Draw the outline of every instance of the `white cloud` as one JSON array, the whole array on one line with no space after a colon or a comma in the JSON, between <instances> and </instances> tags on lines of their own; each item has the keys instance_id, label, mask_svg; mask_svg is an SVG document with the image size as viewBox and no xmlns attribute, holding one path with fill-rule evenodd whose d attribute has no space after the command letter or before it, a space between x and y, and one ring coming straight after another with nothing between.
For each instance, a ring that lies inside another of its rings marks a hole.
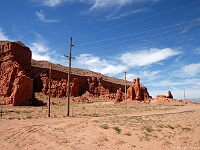
<instances>
[{"instance_id":1,"label":"white cloud","mask_svg":"<svg viewBox=\"0 0 200 150\"><path fill-rule=\"evenodd\" d=\"M8 36L7 36L3 30L3 28L0 28L0 40L7 41L9 41L10 40Z\"/></svg>"},{"instance_id":2,"label":"white cloud","mask_svg":"<svg viewBox=\"0 0 200 150\"><path fill-rule=\"evenodd\" d=\"M183 67L182 68L181 70L180 68L181 75L185 77L192 77L197 75L200 74L200 63L195 63L187 65Z\"/></svg>"},{"instance_id":3,"label":"white cloud","mask_svg":"<svg viewBox=\"0 0 200 150\"><path fill-rule=\"evenodd\" d=\"M131 81L136 78L139 77L144 81L146 82L149 81L149 82L154 80L158 77L156 76L161 72L159 71L150 71L147 70L143 71L138 71L137 74L133 73L127 73L127 80L130 81Z\"/></svg>"},{"instance_id":4,"label":"white cloud","mask_svg":"<svg viewBox=\"0 0 200 150\"><path fill-rule=\"evenodd\" d=\"M121 73L126 70L126 66L118 64L115 63L117 62L111 62L107 60L103 59L100 58L91 54L82 54L77 57L76 56L75 64L74 62L75 66L75 67L87 69L97 72L99 72L106 75L111 75L109 76L115 75Z\"/></svg>"},{"instance_id":5,"label":"white cloud","mask_svg":"<svg viewBox=\"0 0 200 150\"><path fill-rule=\"evenodd\" d=\"M35 50L40 53L41 52L46 52L50 49L48 48L42 44L38 43L32 43L32 49Z\"/></svg>"},{"instance_id":6,"label":"white cloud","mask_svg":"<svg viewBox=\"0 0 200 150\"><path fill-rule=\"evenodd\" d=\"M59 20L51 19L46 19L46 17L43 11L41 10L40 12L36 12L37 17L43 22L50 23L54 23L59 22Z\"/></svg>"},{"instance_id":7,"label":"white cloud","mask_svg":"<svg viewBox=\"0 0 200 150\"><path fill-rule=\"evenodd\" d=\"M161 49L153 48L149 50L136 51L131 53L126 53L122 55L119 59L125 64L133 67L136 66L143 66L150 65L154 63L161 62L159 61L165 60L173 56L180 54L180 52L169 48Z\"/></svg>"},{"instance_id":8,"label":"white cloud","mask_svg":"<svg viewBox=\"0 0 200 150\"><path fill-rule=\"evenodd\" d=\"M91 6L90 10L99 9L110 7L116 6L120 7L118 6L122 7L122 6L131 4L134 0L113 0L115 1L111 0L94 0L92 3L92 8Z\"/></svg>"},{"instance_id":9,"label":"white cloud","mask_svg":"<svg viewBox=\"0 0 200 150\"><path fill-rule=\"evenodd\" d=\"M118 8L129 5L133 3L137 3L156 2L160 0L79 0L82 2L88 2L92 5L90 9L91 10L98 10L106 8L114 7L118 7Z\"/></svg>"},{"instance_id":10,"label":"white cloud","mask_svg":"<svg viewBox=\"0 0 200 150\"><path fill-rule=\"evenodd\" d=\"M120 19L124 17L130 16L130 15L142 12L147 11L144 9L139 9L132 11L123 13L121 14L116 14L116 12L114 12L106 16L106 20L113 20Z\"/></svg>"},{"instance_id":11,"label":"white cloud","mask_svg":"<svg viewBox=\"0 0 200 150\"><path fill-rule=\"evenodd\" d=\"M67 1L68 0L44 0L43 3L45 5L50 7L54 7L63 3Z\"/></svg>"},{"instance_id":12,"label":"white cloud","mask_svg":"<svg viewBox=\"0 0 200 150\"><path fill-rule=\"evenodd\" d=\"M31 44L30 48L32 52L32 59L39 60L44 60L49 61L51 60L50 56L48 52L49 52L49 48L42 43L37 43L35 42Z\"/></svg>"}]
</instances>

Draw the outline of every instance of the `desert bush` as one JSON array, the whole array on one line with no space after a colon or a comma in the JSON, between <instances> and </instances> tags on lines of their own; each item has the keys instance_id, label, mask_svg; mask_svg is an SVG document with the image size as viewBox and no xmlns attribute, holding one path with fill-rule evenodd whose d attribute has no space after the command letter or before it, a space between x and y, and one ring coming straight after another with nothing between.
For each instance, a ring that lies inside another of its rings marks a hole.
<instances>
[{"instance_id":1,"label":"desert bush","mask_svg":"<svg viewBox=\"0 0 200 150\"><path fill-rule=\"evenodd\" d=\"M113 128L119 135L121 133L121 129L118 127L113 127Z\"/></svg>"},{"instance_id":2,"label":"desert bush","mask_svg":"<svg viewBox=\"0 0 200 150\"><path fill-rule=\"evenodd\" d=\"M109 129L109 126L106 124L100 125L100 127L104 129Z\"/></svg>"}]
</instances>

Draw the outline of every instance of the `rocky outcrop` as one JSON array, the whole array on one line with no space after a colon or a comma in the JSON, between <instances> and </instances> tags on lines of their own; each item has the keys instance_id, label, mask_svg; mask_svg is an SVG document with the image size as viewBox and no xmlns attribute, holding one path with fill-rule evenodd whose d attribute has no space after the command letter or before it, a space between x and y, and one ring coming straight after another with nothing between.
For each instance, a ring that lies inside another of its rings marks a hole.
<instances>
[{"instance_id":1,"label":"rocky outcrop","mask_svg":"<svg viewBox=\"0 0 200 150\"><path fill-rule=\"evenodd\" d=\"M115 103L115 104L123 101L123 94L121 89L120 87L117 91L114 103Z\"/></svg>"},{"instance_id":2,"label":"rocky outcrop","mask_svg":"<svg viewBox=\"0 0 200 150\"><path fill-rule=\"evenodd\" d=\"M13 84L13 89L12 93L10 97L5 97L4 99L6 104L13 104L13 106L23 106L27 105L26 106L31 104L32 95L33 91L33 83L32 79L27 77L24 72L25 71L20 71L15 79L14 83Z\"/></svg>"},{"instance_id":3,"label":"rocky outcrop","mask_svg":"<svg viewBox=\"0 0 200 150\"><path fill-rule=\"evenodd\" d=\"M150 97L146 87L140 84L140 79L139 77L135 79L134 79L131 86L128 88L127 93L127 98L130 100L135 100L140 101L149 99Z\"/></svg>"},{"instance_id":4,"label":"rocky outcrop","mask_svg":"<svg viewBox=\"0 0 200 150\"><path fill-rule=\"evenodd\" d=\"M169 92L168 90L168 95L167 96L165 95L159 94L161 95L157 95L157 99L161 99L166 100L173 99L173 97L170 90Z\"/></svg>"},{"instance_id":5,"label":"rocky outcrop","mask_svg":"<svg viewBox=\"0 0 200 150\"><path fill-rule=\"evenodd\" d=\"M1 86L0 93L0 97L2 97L5 101L5 103L7 103L15 105L21 105L28 104L28 103L32 96L32 80L25 75L25 72L29 70L31 65L31 53L30 49L20 42L19 42L0 41L0 88ZM21 71L22 71L22 69L24 73L23 76ZM31 91L27 91L26 88L29 90Z\"/></svg>"},{"instance_id":6,"label":"rocky outcrop","mask_svg":"<svg viewBox=\"0 0 200 150\"><path fill-rule=\"evenodd\" d=\"M170 90L169 92L168 90L168 95L165 97L172 99L173 99L173 97Z\"/></svg>"}]
</instances>

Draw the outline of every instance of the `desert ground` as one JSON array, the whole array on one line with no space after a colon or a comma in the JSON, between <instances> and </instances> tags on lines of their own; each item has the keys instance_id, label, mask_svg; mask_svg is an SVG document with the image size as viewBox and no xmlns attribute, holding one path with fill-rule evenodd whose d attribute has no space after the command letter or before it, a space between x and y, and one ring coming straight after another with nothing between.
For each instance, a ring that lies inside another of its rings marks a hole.
<instances>
[{"instance_id":1,"label":"desert ground","mask_svg":"<svg viewBox=\"0 0 200 150\"><path fill-rule=\"evenodd\" d=\"M66 116L67 112L66 99L58 99L51 99L56 103L51 106L51 117L48 117L48 106L32 107L34 106L18 106L14 107L9 105L0 105L0 109L2 112L0 118L0 149L5 150L85 150L136 150L200 150L200 104L196 103L183 104L176 101L162 101L156 100L150 103L138 103L134 102L114 104L113 101L107 101L99 99L93 100L93 103L83 103L79 104L71 102L70 109L70 117Z\"/></svg>"}]
</instances>

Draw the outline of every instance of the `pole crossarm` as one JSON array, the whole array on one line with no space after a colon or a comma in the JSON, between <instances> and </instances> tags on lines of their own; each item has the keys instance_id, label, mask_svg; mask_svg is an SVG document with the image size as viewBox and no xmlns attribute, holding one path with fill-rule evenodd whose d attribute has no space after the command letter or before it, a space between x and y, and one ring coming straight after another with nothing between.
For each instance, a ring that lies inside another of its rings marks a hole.
<instances>
[{"instance_id":1,"label":"pole crossarm","mask_svg":"<svg viewBox=\"0 0 200 150\"><path fill-rule=\"evenodd\" d=\"M70 58L70 57L66 55L64 53L64 56L68 58L69 60ZM71 57L73 59L75 59L75 57Z\"/></svg>"}]
</instances>

